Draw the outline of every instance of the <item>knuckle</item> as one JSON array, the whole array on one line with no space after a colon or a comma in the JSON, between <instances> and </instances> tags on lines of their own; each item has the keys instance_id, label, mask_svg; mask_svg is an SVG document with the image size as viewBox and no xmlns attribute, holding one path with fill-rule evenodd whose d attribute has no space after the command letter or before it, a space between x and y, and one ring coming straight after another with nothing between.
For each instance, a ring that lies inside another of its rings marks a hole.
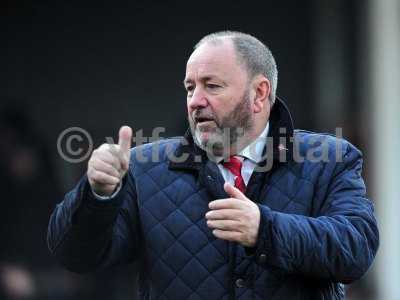
<instances>
[{"instance_id":1,"label":"knuckle","mask_svg":"<svg viewBox=\"0 0 400 300\"><path fill-rule=\"evenodd\" d=\"M120 148L118 144L106 144L108 145L108 149L111 151L112 151L116 153L120 152Z\"/></svg>"},{"instance_id":2,"label":"knuckle","mask_svg":"<svg viewBox=\"0 0 400 300\"><path fill-rule=\"evenodd\" d=\"M101 161L97 159L93 160L91 165L94 170L98 171L101 167Z\"/></svg>"},{"instance_id":3,"label":"knuckle","mask_svg":"<svg viewBox=\"0 0 400 300\"><path fill-rule=\"evenodd\" d=\"M245 224L244 224L241 222L240 221L237 225L237 228L242 231L245 229Z\"/></svg>"},{"instance_id":4,"label":"knuckle","mask_svg":"<svg viewBox=\"0 0 400 300\"><path fill-rule=\"evenodd\" d=\"M114 176L118 177L119 176L119 172L113 167L112 166L108 166L107 168L108 172Z\"/></svg>"},{"instance_id":5,"label":"knuckle","mask_svg":"<svg viewBox=\"0 0 400 300\"><path fill-rule=\"evenodd\" d=\"M94 153L92 153L88 161L88 166L92 164L93 164L93 162L96 158L96 154Z\"/></svg>"},{"instance_id":6,"label":"knuckle","mask_svg":"<svg viewBox=\"0 0 400 300\"><path fill-rule=\"evenodd\" d=\"M246 210L244 211L243 212L243 218L248 220L250 219L251 221L252 217L252 212L250 210Z\"/></svg>"},{"instance_id":7,"label":"knuckle","mask_svg":"<svg viewBox=\"0 0 400 300\"><path fill-rule=\"evenodd\" d=\"M96 156L94 155L95 156L92 155L88 162L88 165L92 166L96 160Z\"/></svg>"},{"instance_id":8,"label":"knuckle","mask_svg":"<svg viewBox=\"0 0 400 300\"><path fill-rule=\"evenodd\" d=\"M100 178L100 173L98 171L94 170L92 172L92 178L95 180L99 180Z\"/></svg>"},{"instance_id":9,"label":"knuckle","mask_svg":"<svg viewBox=\"0 0 400 300\"><path fill-rule=\"evenodd\" d=\"M89 163L92 159L93 161L93 158L95 158L97 154L96 150L94 150L91 154L89 159Z\"/></svg>"},{"instance_id":10,"label":"knuckle","mask_svg":"<svg viewBox=\"0 0 400 300\"><path fill-rule=\"evenodd\" d=\"M94 150L98 153L101 152L107 149L108 145L109 144L104 143L102 144L96 149Z\"/></svg>"},{"instance_id":11,"label":"knuckle","mask_svg":"<svg viewBox=\"0 0 400 300\"><path fill-rule=\"evenodd\" d=\"M97 148L93 150L92 155L93 157L93 155L97 155L99 151L99 148Z\"/></svg>"}]
</instances>

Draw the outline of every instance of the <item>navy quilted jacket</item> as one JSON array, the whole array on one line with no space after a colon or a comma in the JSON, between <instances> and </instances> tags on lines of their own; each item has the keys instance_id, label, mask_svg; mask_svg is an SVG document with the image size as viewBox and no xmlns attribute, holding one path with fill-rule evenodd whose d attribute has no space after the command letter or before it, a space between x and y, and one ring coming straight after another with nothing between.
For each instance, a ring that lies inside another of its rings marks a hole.
<instances>
[{"instance_id":1,"label":"navy quilted jacket","mask_svg":"<svg viewBox=\"0 0 400 300\"><path fill-rule=\"evenodd\" d=\"M169 139L132 149L130 168L124 179L121 192L110 201L98 201L93 197L86 176L77 185L54 210L49 224L48 239L50 250L69 270L83 272L137 260L139 264L140 299L344 299L343 283L349 283L360 278L371 265L378 247L378 232L371 202L366 197L366 191L361 175L362 160L360 151L344 140L304 131L294 131L289 113L282 101L277 101L271 114L269 136L274 144L263 163L268 172L254 172L247 187L246 195L258 204L262 215L256 248L246 249L238 244L216 239L206 225L205 216L210 200L227 197L223 189L223 179L216 164L206 158L205 153L195 146L189 134L180 139ZM283 138L295 137L282 147ZM324 160L314 158L319 155L327 155ZM341 161L334 162L340 152Z\"/></svg>"}]
</instances>

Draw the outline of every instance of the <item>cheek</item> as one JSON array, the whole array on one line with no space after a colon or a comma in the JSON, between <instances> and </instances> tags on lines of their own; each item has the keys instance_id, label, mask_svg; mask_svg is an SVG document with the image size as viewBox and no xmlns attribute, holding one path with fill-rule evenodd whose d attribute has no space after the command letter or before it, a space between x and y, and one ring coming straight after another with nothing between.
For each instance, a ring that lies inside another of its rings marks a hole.
<instances>
[{"instance_id":1,"label":"cheek","mask_svg":"<svg viewBox=\"0 0 400 300\"><path fill-rule=\"evenodd\" d=\"M210 110L212 110L214 113L219 115L225 111L229 110L230 105L231 107L232 99L229 98L224 96L215 96L211 98L209 102Z\"/></svg>"}]
</instances>

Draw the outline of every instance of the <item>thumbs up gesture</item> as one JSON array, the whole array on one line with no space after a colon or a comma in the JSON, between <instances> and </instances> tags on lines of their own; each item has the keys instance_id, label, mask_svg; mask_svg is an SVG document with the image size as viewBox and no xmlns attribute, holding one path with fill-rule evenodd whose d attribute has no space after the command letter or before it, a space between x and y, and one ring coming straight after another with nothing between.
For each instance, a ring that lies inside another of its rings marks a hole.
<instances>
[{"instance_id":1,"label":"thumbs up gesture","mask_svg":"<svg viewBox=\"0 0 400 300\"><path fill-rule=\"evenodd\" d=\"M224 183L224 189L230 198L215 200L209 203L210 211L206 212L207 226L212 229L212 233L218 238L239 243L247 247L253 247L256 245L260 220L260 211L257 205L243 194L240 190L228 183Z\"/></svg>"},{"instance_id":2,"label":"thumbs up gesture","mask_svg":"<svg viewBox=\"0 0 400 300\"><path fill-rule=\"evenodd\" d=\"M132 129L128 126L122 126L119 131L119 139L118 144L103 144L98 148L94 150L88 163L87 176L92 189L95 193L101 196L110 196L119 184L129 167L130 152L132 137Z\"/></svg>"}]
</instances>

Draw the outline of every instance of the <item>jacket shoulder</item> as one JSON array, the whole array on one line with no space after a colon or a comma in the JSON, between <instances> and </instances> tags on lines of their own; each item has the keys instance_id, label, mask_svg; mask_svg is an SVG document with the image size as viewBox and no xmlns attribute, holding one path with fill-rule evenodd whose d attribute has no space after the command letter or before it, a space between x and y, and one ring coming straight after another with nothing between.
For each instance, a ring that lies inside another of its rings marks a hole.
<instances>
[{"instance_id":1,"label":"jacket shoulder","mask_svg":"<svg viewBox=\"0 0 400 300\"><path fill-rule=\"evenodd\" d=\"M168 161L174 154L179 144L181 144L183 137L172 137L145 144L131 148L130 166L135 166L133 167L145 171L158 165L167 165Z\"/></svg>"},{"instance_id":2,"label":"jacket shoulder","mask_svg":"<svg viewBox=\"0 0 400 300\"><path fill-rule=\"evenodd\" d=\"M362 152L357 147L347 140L339 136L328 133L318 133L306 130L298 129L294 131L294 139L298 154L307 160L307 158L317 161L319 157L321 161L334 163L337 162L341 162L345 156L353 156L362 157Z\"/></svg>"},{"instance_id":3,"label":"jacket shoulder","mask_svg":"<svg viewBox=\"0 0 400 300\"><path fill-rule=\"evenodd\" d=\"M347 140L328 133L320 133L304 130L295 130L293 138L294 139L293 148L293 160L287 164L288 169L296 176L313 184L318 186L323 185L330 181L334 174L353 167L351 165L358 164L360 168L362 165L362 155L361 151Z\"/></svg>"}]
</instances>

